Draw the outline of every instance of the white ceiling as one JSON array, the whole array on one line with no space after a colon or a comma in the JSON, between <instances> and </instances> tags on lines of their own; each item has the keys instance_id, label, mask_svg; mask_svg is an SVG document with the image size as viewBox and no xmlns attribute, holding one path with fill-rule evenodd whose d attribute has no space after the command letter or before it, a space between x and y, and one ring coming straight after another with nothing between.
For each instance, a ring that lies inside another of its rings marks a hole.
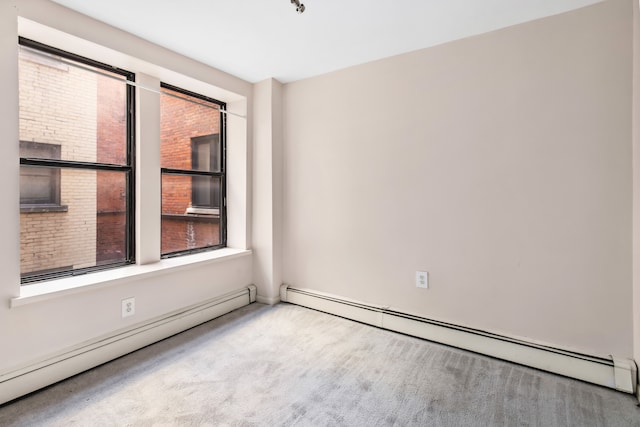
<instances>
[{"instance_id":1,"label":"white ceiling","mask_svg":"<svg viewBox=\"0 0 640 427\"><path fill-rule=\"evenodd\" d=\"M306 7L304 14L297 14L289 0L52 0L60 4L251 82L273 77L283 82L289 82L362 63L439 44L590 5L602 0L302 0Z\"/></svg>"}]
</instances>

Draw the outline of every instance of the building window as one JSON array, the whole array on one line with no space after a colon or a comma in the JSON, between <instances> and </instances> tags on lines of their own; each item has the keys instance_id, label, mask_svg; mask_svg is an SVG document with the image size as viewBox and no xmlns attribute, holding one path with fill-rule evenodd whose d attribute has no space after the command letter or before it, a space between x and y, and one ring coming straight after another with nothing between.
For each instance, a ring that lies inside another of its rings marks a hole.
<instances>
[{"instance_id":1,"label":"building window","mask_svg":"<svg viewBox=\"0 0 640 427\"><path fill-rule=\"evenodd\" d=\"M161 100L161 156L162 178L162 256L164 257L223 247L226 246L226 212L224 204L225 180L225 161L224 154L225 120L221 110L225 104L214 99L162 83Z\"/></svg>"},{"instance_id":2,"label":"building window","mask_svg":"<svg viewBox=\"0 0 640 427\"><path fill-rule=\"evenodd\" d=\"M20 171L20 204L21 212L41 212L66 211L67 206L60 206L60 172L58 168L25 166L21 166ZM48 144L26 141L20 141L20 154L21 158L39 158L56 160L60 160L61 146L58 144Z\"/></svg>"},{"instance_id":3,"label":"building window","mask_svg":"<svg viewBox=\"0 0 640 427\"><path fill-rule=\"evenodd\" d=\"M191 138L192 164L194 170L203 171L220 171L220 153L219 134L209 135ZM203 209L219 210L220 206L220 189L219 182L215 181L210 185L208 176L192 176L192 208ZM196 212L193 209L187 212Z\"/></svg>"},{"instance_id":4,"label":"building window","mask_svg":"<svg viewBox=\"0 0 640 427\"><path fill-rule=\"evenodd\" d=\"M25 39L21 38L19 59L20 189L21 283L26 283L133 263L133 136L134 93L126 81L135 79L132 73Z\"/></svg>"}]
</instances>

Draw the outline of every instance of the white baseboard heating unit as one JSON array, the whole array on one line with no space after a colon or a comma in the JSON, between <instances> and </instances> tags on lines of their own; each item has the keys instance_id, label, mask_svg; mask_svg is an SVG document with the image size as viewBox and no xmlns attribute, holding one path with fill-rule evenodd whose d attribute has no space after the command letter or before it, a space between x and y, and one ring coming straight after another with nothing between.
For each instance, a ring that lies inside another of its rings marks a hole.
<instances>
[{"instance_id":1,"label":"white baseboard heating unit","mask_svg":"<svg viewBox=\"0 0 640 427\"><path fill-rule=\"evenodd\" d=\"M198 304L175 311L154 319L77 346L38 361L33 361L22 367L0 374L0 404L4 403L57 382L171 336L250 304L256 300L256 287L252 285L237 291L226 294Z\"/></svg>"},{"instance_id":2,"label":"white baseboard heating unit","mask_svg":"<svg viewBox=\"0 0 640 427\"><path fill-rule=\"evenodd\" d=\"M516 363L611 388L628 393L635 393L637 386L637 366L633 360L614 357L606 358L590 356L460 326L433 320L393 310L386 307L367 304L319 292L282 285L280 289L280 300L286 302L314 309L385 329L425 339Z\"/></svg>"}]
</instances>

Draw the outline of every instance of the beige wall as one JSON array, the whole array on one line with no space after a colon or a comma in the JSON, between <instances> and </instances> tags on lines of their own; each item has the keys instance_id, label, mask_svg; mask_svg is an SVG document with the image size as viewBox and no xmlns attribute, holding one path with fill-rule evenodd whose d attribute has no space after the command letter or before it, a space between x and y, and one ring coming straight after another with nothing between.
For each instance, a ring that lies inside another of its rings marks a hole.
<instances>
[{"instance_id":1,"label":"beige wall","mask_svg":"<svg viewBox=\"0 0 640 427\"><path fill-rule=\"evenodd\" d=\"M632 356L631 173L631 1L613 0L569 13L289 84L284 89L284 185L283 282L399 309L429 317L597 355ZM415 270L429 270L430 290L415 288Z\"/></svg>"},{"instance_id":2,"label":"beige wall","mask_svg":"<svg viewBox=\"0 0 640 427\"><path fill-rule=\"evenodd\" d=\"M252 206L253 212L252 239L254 254L253 273L254 283L257 287L258 301L272 304L279 301L279 287L282 282L282 230L282 84L274 79L267 79L254 85L253 197Z\"/></svg>"}]
</instances>

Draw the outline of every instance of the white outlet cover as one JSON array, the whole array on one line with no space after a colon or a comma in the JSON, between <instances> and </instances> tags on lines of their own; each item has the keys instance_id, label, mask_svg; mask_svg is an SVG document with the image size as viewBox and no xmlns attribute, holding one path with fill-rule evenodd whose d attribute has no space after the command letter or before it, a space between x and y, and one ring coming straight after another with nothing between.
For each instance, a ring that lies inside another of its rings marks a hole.
<instances>
[{"instance_id":1,"label":"white outlet cover","mask_svg":"<svg viewBox=\"0 0 640 427\"><path fill-rule=\"evenodd\" d=\"M133 316L135 313L135 298L129 298L122 300L122 318Z\"/></svg>"},{"instance_id":2,"label":"white outlet cover","mask_svg":"<svg viewBox=\"0 0 640 427\"><path fill-rule=\"evenodd\" d=\"M416 271L416 287L421 288L428 289L429 285L428 284L428 272L424 271Z\"/></svg>"}]
</instances>

